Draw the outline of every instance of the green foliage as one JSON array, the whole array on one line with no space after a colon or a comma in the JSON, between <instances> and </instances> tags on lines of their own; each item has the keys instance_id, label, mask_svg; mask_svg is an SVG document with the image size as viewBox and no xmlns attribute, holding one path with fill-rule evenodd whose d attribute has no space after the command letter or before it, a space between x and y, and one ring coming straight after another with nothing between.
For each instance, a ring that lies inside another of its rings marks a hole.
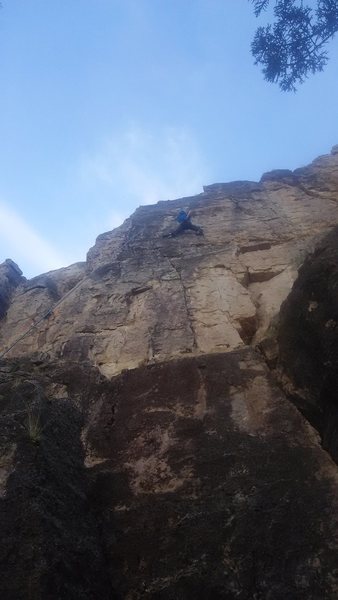
<instances>
[{"instance_id":1,"label":"green foliage","mask_svg":"<svg viewBox=\"0 0 338 600\"><path fill-rule=\"evenodd\" d=\"M265 79L270 82L277 82L283 91L296 91L296 83L302 83L309 75L323 70L328 60L327 44L338 31L338 0L317 0L316 7L312 7L301 0L275 0L274 11L275 22L264 27L258 27L251 48L256 64L262 65ZM257 17L269 6L271 0L250 0L254 6L254 12Z\"/></svg>"}]
</instances>

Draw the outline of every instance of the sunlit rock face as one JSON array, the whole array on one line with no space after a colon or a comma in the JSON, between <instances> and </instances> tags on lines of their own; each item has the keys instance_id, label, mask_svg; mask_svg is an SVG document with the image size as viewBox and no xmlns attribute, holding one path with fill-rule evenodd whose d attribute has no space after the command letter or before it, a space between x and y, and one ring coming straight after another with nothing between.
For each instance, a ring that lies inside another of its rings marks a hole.
<instances>
[{"instance_id":1,"label":"sunlit rock face","mask_svg":"<svg viewBox=\"0 0 338 600\"><path fill-rule=\"evenodd\" d=\"M338 151L294 172L283 170L266 173L260 181L208 185L200 195L140 208L119 229L100 235L85 261L26 281L12 265L0 265L0 503L0 576L5 600L144 599L335 600L338 596L338 467L321 445L323 431L307 406L314 396L300 394L300 389L313 387L317 417L325 389L320 383L335 344L336 303L333 299L336 279L335 227L338 223ZM193 221L204 228L204 237L189 232L174 238L163 237L176 226L174 218L180 207L192 209ZM312 337L323 342L323 361L319 360ZM292 394L303 399L298 404L305 418L289 399ZM288 395L275 382L276 372ZM332 387L329 406L334 411ZM334 360L330 379L335 382Z\"/></svg>"},{"instance_id":2,"label":"sunlit rock face","mask_svg":"<svg viewBox=\"0 0 338 600\"><path fill-rule=\"evenodd\" d=\"M186 355L231 351L269 338L271 326L296 277L298 267L317 242L338 220L338 153L318 158L311 166L294 171L275 171L265 174L260 183L238 182L206 186L201 195L139 208L119 229L100 235L95 245L89 252L87 262L46 274L19 286L5 317L1 322L0 337L1 345L6 349L31 326L33 320L64 298L52 315L11 350L9 356L18 356L37 351L52 358L88 359L107 376L115 375L124 369ZM163 234L176 227L174 216L180 206L192 209L194 221L203 227L205 234L202 238L190 232L172 239L162 238ZM73 293L64 296L73 287Z\"/></svg>"}]
</instances>

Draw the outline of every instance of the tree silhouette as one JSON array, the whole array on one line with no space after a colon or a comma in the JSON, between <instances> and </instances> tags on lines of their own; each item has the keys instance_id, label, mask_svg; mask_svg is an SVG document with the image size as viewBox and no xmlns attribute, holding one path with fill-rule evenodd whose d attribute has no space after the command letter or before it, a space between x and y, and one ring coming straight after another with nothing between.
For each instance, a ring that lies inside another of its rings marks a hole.
<instances>
[{"instance_id":1,"label":"tree silhouette","mask_svg":"<svg viewBox=\"0 0 338 600\"><path fill-rule=\"evenodd\" d=\"M255 59L255 64L262 65L265 79L270 82L277 82L283 91L296 91L296 83L302 83L309 75L323 70L328 61L327 45L338 30L338 0L317 0L315 8L305 2L294 0L275 0L274 11L275 22L264 27L258 27L251 46L252 53ZM257 17L268 8L271 0L249 0L254 6L254 12Z\"/></svg>"}]
</instances>

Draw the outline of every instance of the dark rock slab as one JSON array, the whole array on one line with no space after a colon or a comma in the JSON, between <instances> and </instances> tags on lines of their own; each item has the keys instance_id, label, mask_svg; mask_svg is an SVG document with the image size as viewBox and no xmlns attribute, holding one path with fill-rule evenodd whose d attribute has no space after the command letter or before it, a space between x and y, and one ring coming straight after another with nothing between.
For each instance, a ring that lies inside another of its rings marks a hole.
<instances>
[{"instance_id":1,"label":"dark rock slab","mask_svg":"<svg viewBox=\"0 0 338 600\"><path fill-rule=\"evenodd\" d=\"M279 366L283 373L291 380L294 387L293 398L304 413L314 424L322 435L324 447L329 451L336 461L338 461L338 283L338 228L336 227L321 241L313 255L309 256L299 271L299 275L288 298L282 306L280 318L279 349Z\"/></svg>"},{"instance_id":2,"label":"dark rock slab","mask_svg":"<svg viewBox=\"0 0 338 600\"><path fill-rule=\"evenodd\" d=\"M116 597L113 592L100 539L100 521L88 502L88 474L84 464L84 450L81 437L87 403L103 393L100 377L91 369L82 369L74 365L42 365L37 367L27 361L3 361L0 365L0 596L2 600L111 600Z\"/></svg>"},{"instance_id":3,"label":"dark rock slab","mask_svg":"<svg viewBox=\"0 0 338 600\"><path fill-rule=\"evenodd\" d=\"M198 357L149 366L126 372L112 381L113 394L92 417L88 437L88 464L92 464L92 501L104 520L103 534L111 577L121 598L208 599L332 600L337 597L338 585L337 558L337 519L338 479L336 466L320 446L318 436L298 411L273 384L266 367L251 349L226 354Z\"/></svg>"},{"instance_id":4,"label":"dark rock slab","mask_svg":"<svg viewBox=\"0 0 338 600\"><path fill-rule=\"evenodd\" d=\"M4 317L9 306L11 299L13 293L19 284L25 281L25 279L22 275L22 272L16 264L10 259L6 259L0 266L0 319Z\"/></svg>"}]
</instances>

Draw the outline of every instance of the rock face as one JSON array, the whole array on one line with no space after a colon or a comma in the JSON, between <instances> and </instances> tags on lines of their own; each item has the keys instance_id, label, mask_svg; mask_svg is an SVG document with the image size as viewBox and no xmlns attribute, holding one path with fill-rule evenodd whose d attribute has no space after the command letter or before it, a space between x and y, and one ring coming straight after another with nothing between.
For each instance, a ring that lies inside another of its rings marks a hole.
<instances>
[{"instance_id":1,"label":"rock face","mask_svg":"<svg viewBox=\"0 0 338 600\"><path fill-rule=\"evenodd\" d=\"M338 195L338 155L337 151L293 172L282 170L265 174L261 181L207 185L201 195L139 208L119 229L100 235L84 262L25 281L19 274L9 286L8 264L0 267L2 314L0 322L0 437L1 441L0 486L0 554L2 597L9 600L142 599L333 600L338 597L338 467L321 445L321 436L335 459L335 429L328 430L336 409L336 307ZM162 237L176 225L173 218L181 206L193 210L193 221L204 227L204 238L191 232L172 238Z\"/></svg>"},{"instance_id":2,"label":"rock face","mask_svg":"<svg viewBox=\"0 0 338 600\"><path fill-rule=\"evenodd\" d=\"M317 434L273 383L266 366L251 348L226 353L180 359L130 370L108 382L88 364L58 363L34 363L22 359L6 361L0 369L1 413L1 468L0 555L2 599L11 600L31 599L144 598L197 598L336 599L337 592L336 560L337 556L338 476L336 466L321 448Z\"/></svg>"},{"instance_id":3,"label":"rock face","mask_svg":"<svg viewBox=\"0 0 338 600\"><path fill-rule=\"evenodd\" d=\"M323 239L314 253L307 258L300 271L291 293L282 307L279 337L279 360L278 369L281 382L292 396L294 401L320 432L323 440L323 445L338 462L338 417L337 400L338 376L338 226Z\"/></svg>"},{"instance_id":4,"label":"rock face","mask_svg":"<svg viewBox=\"0 0 338 600\"><path fill-rule=\"evenodd\" d=\"M296 277L298 267L317 242L338 220L338 154L318 158L310 167L286 175L277 171L264 176L261 183L239 182L209 186L198 196L141 208L117 230L101 235L88 254L87 264L76 265L38 277L19 286L0 328L0 344L6 349L31 326L32 322L64 298L50 318L24 338L8 355L14 357L36 352L52 358L88 359L107 376L116 375L124 369L185 355L232 351L249 343L257 343L269 337L269 329ZM175 226L174 216L181 205L193 210L193 220L203 226L206 236L200 237L191 232L173 239L163 239L162 234ZM74 292L64 297L72 287Z\"/></svg>"},{"instance_id":5,"label":"rock face","mask_svg":"<svg viewBox=\"0 0 338 600\"><path fill-rule=\"evenodd\" d=\"M6 261L0 265L0 318L3 318L6 314L8 308L14 291L20 283L24 282L26 280L22 277L22 273L18 266L10 259L6 259Z\"/></svg>"},{"instance_id":6,"label":"rock face","mask_svg":"<svg viewBox=\"0 0 338 600\"><path fill-rule=\"evenodd\" d=\"M266 367L250 348L233 352L179 360L129 371L115 379L115 391L98 414L88 434L91 450L90 457L96 466L95 500L102 511L112 519L115 538L113 545L109 527L105 544L109 544L112 574L122 598L210 598L268 598L281 600L285 598L335 598L338 591L336 574L338 477L337 468L319 446L318 437L297 411L271 382Z\"/></svg>"},{"instance_id":7,"label":"rock face","mask_svg":"<svg viewBox=\"0 0 338 600\"><path fill-rule=\"evenodd\" d=\"M89 475L84 465L84 451L81 434L89 404L107 393L107 386L93 370L75 365L63 364L38 366L26 361L13 361L0 366L1 433L0 438L1 463L0 468L0 521L1 539L0 546L1 598L8 600L61 598L73 600L93 598L112 599L112 588L100 536L97 516L88 501L90 486Z\"/></svg>"}]
</instances>

